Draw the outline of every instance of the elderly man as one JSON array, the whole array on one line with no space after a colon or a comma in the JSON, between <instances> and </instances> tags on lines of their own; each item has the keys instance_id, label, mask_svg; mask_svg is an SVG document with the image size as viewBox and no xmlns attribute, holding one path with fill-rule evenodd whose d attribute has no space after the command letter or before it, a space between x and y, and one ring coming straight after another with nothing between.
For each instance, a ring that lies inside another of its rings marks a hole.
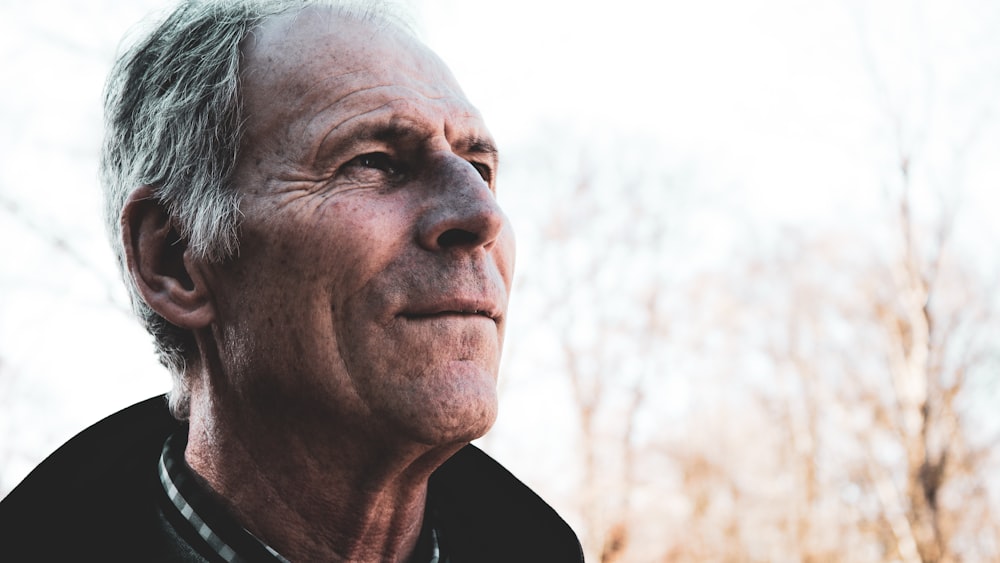
<instances>
[{"instance_id":1,"label":"elderly man","mask_svg":"<svg viewBox=\"0 0 1000 563\"><path fill-rule=\"evenodd\" d=\"M185 3L118 62L109 84L103 174L113 239L135 306L176 380L167 405L161 397L138 404L89 428L51 456L0 504L0 558L16 561L516 561L581 561L579 541L562 520L532 492L468 442L489 430L497 412L496 382L514 259L513 235L496 199L497 152L482 119L441 61L383 10L331 3L247 2Z\"/></svg>"}]
</instances>

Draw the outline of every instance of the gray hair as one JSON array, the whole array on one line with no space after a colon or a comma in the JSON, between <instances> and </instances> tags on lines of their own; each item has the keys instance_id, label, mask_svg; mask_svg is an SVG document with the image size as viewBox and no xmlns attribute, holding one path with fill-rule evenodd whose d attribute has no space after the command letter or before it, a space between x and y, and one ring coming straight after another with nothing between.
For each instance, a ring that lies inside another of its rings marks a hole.
<instances>
[{"instance_id":1,"label":"gray hair","mask_svg":"<svg viewBox=\"0 0 1000 563\"><path fill-rule=\"evenodd\" d=\"M243 41L268 18L315 5L336 9L339 13L359 20L384 23L408 31L408 26L386 5L353 1L267 0L185 0L151 32L119 57L111 72L105 94L106 129L101 158L101 180L104 192L105 218L112 244L134 311L153 338L160 361L170 370L174 383L169 398L171 412L180 420L189 416L190 390L185 372L187 360L197 351L192 333L166 321L146 304L126 268L121 218L124 205L133 191L146 184L153 188L153 197L163 206L179 234L196 257L217 263L237 254L241 194L230 183L243 138L244 117L240 80Z\"/></svg>"}]
</instances>

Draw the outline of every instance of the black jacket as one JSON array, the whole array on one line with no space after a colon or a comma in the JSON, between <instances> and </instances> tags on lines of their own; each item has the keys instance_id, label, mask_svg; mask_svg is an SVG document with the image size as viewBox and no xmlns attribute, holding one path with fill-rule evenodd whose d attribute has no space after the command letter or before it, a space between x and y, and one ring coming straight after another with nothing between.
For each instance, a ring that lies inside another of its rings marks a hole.
<instances>
[{"instance_id":1,"label":"black jacket","mask_svg":"<svg viewBox=\"0 0 1000 563\"><path fill-rule=\"evenodd\" d=\"M157 463L165 438L183 427L169 413L162 395L136 404L97 423L74 437L45 460L0 503L0 561L125 561L144 562L205 561L205 555L164 517L167 499L158 478ZM436 521L449 539L447 547L451 563L530 561L555 563L583 561L580 544L572 530L546 503L486 454L471 445L458 452L432 475L429 487L436 509Z\"/></svg>"}]
</instances>

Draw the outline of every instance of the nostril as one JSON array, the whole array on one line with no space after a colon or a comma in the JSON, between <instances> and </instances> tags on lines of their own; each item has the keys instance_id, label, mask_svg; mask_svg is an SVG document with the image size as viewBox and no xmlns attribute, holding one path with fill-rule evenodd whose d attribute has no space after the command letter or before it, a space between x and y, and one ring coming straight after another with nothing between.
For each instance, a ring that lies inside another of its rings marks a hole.
<instances>
[{"instance_id":1,"label":"nostril","mask_svg":"<svg viewBox=\"0 0 1000 563\"><path fill-rule=\"evenodd\" d=\"M448 229L439 236L437 242L439 247L444 248L450 248L463 246L467 246L475 244L479 241L479 235L469 231L461 229Z\"/></svg>"}]
</instances>

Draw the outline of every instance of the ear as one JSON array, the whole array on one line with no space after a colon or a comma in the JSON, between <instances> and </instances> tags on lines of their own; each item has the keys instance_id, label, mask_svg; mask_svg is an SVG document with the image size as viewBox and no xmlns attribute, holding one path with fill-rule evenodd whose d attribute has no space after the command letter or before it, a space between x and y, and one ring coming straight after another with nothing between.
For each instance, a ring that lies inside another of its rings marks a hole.
<instances>
[{"instance_id":1,"label":"ear","mask_svg":"<svg viewBox=\"0 0 1000 563\"><path fill-rule=\"evenodd\" d=\"M205 327L214 320L215 315L210 292L198 261L188 251L188 244L180 235L162 204L155 198L153 188L147 185L135 190L126 201L121 218L122 233L127 269L144 300L151 308L171 324L191 330Z\"/></svg>"}]
</instances>

